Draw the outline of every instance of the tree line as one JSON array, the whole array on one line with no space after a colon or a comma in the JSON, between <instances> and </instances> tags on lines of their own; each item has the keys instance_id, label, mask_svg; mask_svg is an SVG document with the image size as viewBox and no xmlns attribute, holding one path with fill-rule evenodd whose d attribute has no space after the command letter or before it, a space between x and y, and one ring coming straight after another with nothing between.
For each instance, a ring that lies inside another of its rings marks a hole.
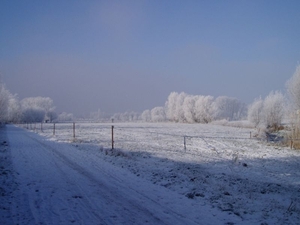
<instances>
[{"instance_id":1,"label":"tree line","mask_svg":"<svg viewBox=\"0 0 300 225\"><path fill-rule=\"evenodd\" d=\"M40 122L47 121L51 122L58 117L55 111L55 108L53 104L53 100L48 97L33 97L25 98L19 101L16 95L11 94L9 90L5 86L3 83L0 83L0 123L35 123Z\"/></svg>"},{"instance_id":2,"label":"tree line","mask_svg":"<svg viewBox=\"0 0 300 225\"><path fill-rule=\"evenodd\" d=\"M247 105L236 98L224 96L222 96L215 98L212 96L190 95L183 92L179 93L175 92L170 93L164 106L160 107L155 107L150 110L146 110L141 114L140 119L149 122L160 122L165 121L189 123L209 123L216 120L226 120L230 121L239 120L247 120L253 124L256 128L278 128L281 124L284 118L289 118L294 125L296 120L299 122L300 112L300 64L291 78L286 83L286 93L285 95L279 91L272 91L264 99L260 97L256 99L249 105Z\"/></svg>"},{"instance_id":3,"label":"tree line","mask_svg":"<svg viewBox=\"0 0 300 225\"><path fill-rule=\"evenodd\" d=\"M141 113L134 112L116 113L109 119L114 119L114 121L129 122L139 121L152 122L165 122L188 123L209 123L214 121L223 120L229 121L248 120L255 128L278 128L282 123L284 119L286 119L295 126L295 124L300 122L300 64L291 78L286 83L286 93L284 94L279 91L272 91L265 98L259 97L255 99L252 103L248 105L236 98L225 96L214 97L209 95L191 95L184 92L171 92L168 97L164 105L145 110ZM89 119L101 120L99 118L99 112L96 112L92 115L98 115L97 117L93 116Z\"/></svg>"},{"instance_id":4,"label":"tree line","mask_svg":"<svg viewBox=\"0 0 300 225\"><path fill-rule=\"evenodd\" d=\"M225 96L221 96L215 99L211 96L193 95L186 94L185 92L178 93L176 92L171 92L166 102L164 107L156 107L151 110L145 110L141 115L141 119L145 121L149 121L156 122L166 121L188 123L208 123L214 120L219 120L223 119L230 120L237 120L241 118L246 116L246 104L243 103L236 98L229 97Z\"/></svg>"},{"instance_id":5,"label":"tree line","mask_svg":"<svg viewBox=\"0 0 300 225\"><path fill-rule=\"evenodd\" d=\"M225 96L214 97L209 95L191 95L184 92L171 92L168 97L164 105L156 107L146 110L141 113L133 112L117 113L110 117L105 116L104 120L125 121L165 122L165 121L181 123L209 123L213 121L220 120L234 121L239 120L247 120L253 124L256 128L279 127L284 118L290 118L292 123L299 123L300 113L300 64L291 78L286 83L286 93L285 95L278 91L271 91L269 95L264 98L259 97L253 101L250 105L247 105L236 98ZM67 113L56 114L52 99L48 97L36 97L26 98L19 101L16 95L10 93L3 83L0 83L0 123L10 122L15 123L21 122L28 123L32 123L46 121L72 121L75 119L73 114ZM99 111L90 114L90 120L103 121L103 113Z\"/></svg>"}]
</instances>

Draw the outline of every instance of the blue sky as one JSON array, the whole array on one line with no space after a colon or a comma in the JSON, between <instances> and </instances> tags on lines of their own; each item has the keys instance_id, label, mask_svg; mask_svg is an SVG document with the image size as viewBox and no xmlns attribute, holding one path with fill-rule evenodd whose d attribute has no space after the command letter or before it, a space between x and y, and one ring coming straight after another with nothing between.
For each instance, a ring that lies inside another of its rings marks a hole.
<instances>
[{"instance_id":1,"label":"blue sky","mask_svg":"<svg viewBox=\"0 0 300 225\"><path fill-rule=\"evenodd\" d=\"M50 97L54 100L58 112L66 111L79 115L100 109L106 112L142 111L164 104L170 92L174 91L192 94L219 96L224 95L238 98L246 103L250 103L259 96L265 97L271 90L285 90L285 83L293 74L300 59L300 16L299 12L300 1L174 1L75 1L37 0L19 1L1 0L0 5L0 74L2 80L12 93L17 93L20 98L39 96Z\"/></svg>"}]
</instances>

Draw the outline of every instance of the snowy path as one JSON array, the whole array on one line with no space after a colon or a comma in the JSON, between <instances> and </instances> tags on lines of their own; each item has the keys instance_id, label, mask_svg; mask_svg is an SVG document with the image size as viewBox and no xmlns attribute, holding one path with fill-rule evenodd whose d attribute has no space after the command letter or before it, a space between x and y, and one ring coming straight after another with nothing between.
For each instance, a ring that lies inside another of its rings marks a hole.
<instances>
[{"instance_id":1,"label":"snowy path","mask_svg":"<svg viewBox=\"0 0 300 225\"><path fill-rule=\"evenodd\" d=\"M173 224L224 224L224 218L215 216L219 213L208 206L201 206L176 193L135 176L127 171L116 167L69 144L52 142L38 135L13 126L7 126L6 130L14 169L16 176L17 187L14 193L14 200L11 206L12 219L14 224ZM235 217L229 222L238 222ZM12 221L6 220L3 224L8 224Z\"/></svg>"}]
</instances>

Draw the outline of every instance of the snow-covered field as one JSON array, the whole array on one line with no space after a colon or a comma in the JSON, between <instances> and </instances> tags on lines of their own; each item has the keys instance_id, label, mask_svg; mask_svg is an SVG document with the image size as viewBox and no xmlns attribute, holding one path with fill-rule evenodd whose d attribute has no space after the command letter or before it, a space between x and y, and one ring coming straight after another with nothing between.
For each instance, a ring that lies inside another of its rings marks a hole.
<instances>
[{"instance_id":1,"label":"snow-covered field","mask_svg":"<svg viewBox=\"0 0 300 225\"><path fill-rule=\"evenodd\" d=\"M116 171L120 174L125 173L131 174L130 179L142 183L140 191L146 186L152 185L160 190L166 190L166 196L176 193L176 198L181 199L182 203L164 199L164 202L172 208L177 208L176 204L182 204L180 211L190 219L190 224L211 224L300 224L300 151L278 146L249 137L256 131L249 129L228 127L213 125L160 123L114 123L114 150L110 150L112 146L111 139L112 133L111 124L89 123L76 124L75 139L73 137L73 124L55 124L55 135L53 135L53 124L43 124L43 132L40 125L32 126L31 135L38 133L46 138L48 145L54 141L51 148L55 150L56 154L63 154L66 162L72 160L82 166L87 166L92 174L95 169L94 164L101 164L106 171ZM8 140L9 144L16 140L11 136ZM60 146L66 142L70 149ZM42 157L51 157L43 154L37 158ZM113 172L109 172L109 176L115 176ZM16 170L17 165L9 170ZM7 168L12 167L8 163ZM117 179L121 179L119 174ZM123 183L127 180L123 178ZM155 222L150 220L150 224ZM45 220L43 224L48 224Z\"/></svg>"}]
</instances>

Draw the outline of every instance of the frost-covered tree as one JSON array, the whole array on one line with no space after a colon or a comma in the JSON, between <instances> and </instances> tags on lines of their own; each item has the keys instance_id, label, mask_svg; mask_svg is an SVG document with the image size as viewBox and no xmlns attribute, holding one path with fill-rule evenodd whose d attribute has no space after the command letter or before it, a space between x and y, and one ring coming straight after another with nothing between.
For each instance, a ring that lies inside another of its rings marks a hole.
<instances>
[{"instance_id":1,"label":"frost-covered tree","mask_svg":"<svg viewBox=\"0 0 300 225\"><path fill-rule=\"evenodd\" d=\"M46 112L46 119L50 121L49 122L55 121L58 117L57 113L56 112L51 110L51 112L50 110L47 114Z\"/></svg>"},{"instance_id":2,"label":"frost-covered tree","mask_svg":"<svg viewBox=\"0 0 300 225\"><path fill-rule=\"evenodd\" d=\"M286 85L288 93L293 104L293 107L297 110L299 110L300 108L300 65L298 66L297 66L296 70L293 76L288 80Z\"/></svg>"},{"instance_id":3,"label":"frost-covered tree","mask_svg":"<svg viewBox=\"0 0 300 225\"><path fill-rule=\"evenodd\" d=\"M2 83L0 83L0 123L3 123L7 121L8 117L8 115L9 101L12 95L10 93L6 88L4 84Z\"/></svg>"},{"instance_id":4,"label":"frost-covered tree","mask_svg":"<svg viewBox=\"0 0 300 225\"><path fill-rule=\"evenodd\" d=\"M299 142L300 136L300 65L298 65L295 72L292 77L288 80L286 85L289 96L291 101L290 100L290 105L289 110L292 110L289 112L290 120L290 121L292 125L292 136L294 143L294 147L299 148L300 144Z\"/></svg>"},{"instance_id":5,"label":"frost-covered tree","mask_svg":"<svg viewBox=\"0 0 300 225\"><path fill-rule=\"evenodd\" d=\"M257 127L261 124L263 123L264 119L264 113L263 109L264 107L264 103L263 99L259 98L257 99L255 99L253 103L249 106L248 111L248 121L249 121L254 124L255 127Z\"/></svg>"},{"instance_id":6,"label":"frost-covered tree","mask_svg":"<svg viewBox=\"0 0 300 225\"><path fill-rule=\"evenodd\" d=\"M215 119L238 120L239 119L246 115L246 108L245 104L241 102L236 98L229 97L225 96L221 96L217 98L216 99L214 103L215 117Z\"/></svg>"},{"instance_id":7,"label":"frost-covered tree","mask_svg":"<svg viewBox=\"0 0 300 225\"><path fill-rule=\"evenodd\" d=\"M136 112L125 112L123 113L116 113L110 118L113 119L114 121L127 122L131 122L138 121L140 118L140 114Z\"/></svg>"},{"instance_id":8,"label":"frost-covered tree","mask_svg":"<svg viewBox=\"0 0 300 225\"><path fill-rule=\"evenodd\" d=\"M13 123L17 123L20 122L22 113L20 103L16 95L11 95L10 100L9 98L8 115L8 121Z\"/></svg>"},{"instance_id":9,"label":"frost-covered tree","mask_svg":"<svg viewBox=\"0 0 300 225\"><path fill-rule=\"evenodd\" d=\"M176 110L177 98L179 94L176 92L171 92L165 104L166 109L166 113L167 119L171 121L175 121L177 120L176 117L175 112Z\"/></svg>"},{"instance_id":10,"label":"frost-covered tree","mask_svg":"<svg viewBox=\"0 0 300 225\"><path fill-rule=\"evenodd\" d=\"M273 92L273 91L265 98L264 103L263 110L265 121L266 126L268 127L272 127L277 128L281 123L282 119L284 115L284 111L285 107L284 108L285 103L285 99L282 93L278 91Z\"/></svg>"},{"instance_id":11,"label":"frost-covered tree","mask_svg":"<svg viewBox=\"0 0 300 225\"><path fill-rule=\"evenodd\" d=\"M36 108L28 108L22 111L22 121L26 123L32 123L41 122L43 121L45 117L45 113L44 110Z\"/></svg>"},{"instance_id":12,"label":"frost-covered tree","mask_svg":"<svg viewBox=\"0 0 300 225\"><path fill-rule=\"evenodd\" d=\"M196 97L195 106L195 121L199 123L208 123L212 121L213 119L213 113L214 115L213 106L214 98L211 96L198 96Z\"/></svg>"},{"instance_id":13,"label":"frost-covered tree","mask_svg":"<svg viewBox=\"0 0 300 225\"><path fill-rule=\"evenodd\" d=\"M74 119L74 115L72 113L68 113L64 112L60 114L59 114L57 118L57 120L62 122L73 121Z\"/></svg>"},{"instance_id":14,"label":"frost-covered tree","mask_svg":"<svg viewBox=\"0 0 300 225\"><path fill-rule=\"evenodd\" d=\"M188 95L186 93L182 92L177 96L176 102L175 113L175 117L178 123L179 122L186 122L185 116L184 115L183 104L185 99Z\"/></svg>"},{"instance_id":15,"label":"frost-covered tree","mask_svg":"<svg viewBox=\"0 0 300 225\"><path fill-rule=\"evenodd\" d=\"M89 118L94 121L101 121L103 119L104 115L103 111L102 113L100 109L97 110L99 111L92 112L90 113Z\"/></svg>"},{"instance_id":16,"label":"frost-covered tree","mask_svg":"<svg viewBox=\"0 0 300 225\"><path fill-rule=\"evenodd\" d=\"M151 120L151 111L150 110L146 110L142 112L144 113L141 114L141 119L146 122L150 122Z\"/></svg>"},{"instance_id":17,"label":"frost-covered tree","mask_svg":"<svg viewBox=\"0 0 300 225\"><path fill-rule=\"evenodd\" d=\"M22 120L25 122L31 122L29 123L36 122L41 122L46 119L46 120L50 120L54 111L55 107L53 105L53 101L51 98L47 97L29 97L31 98L26 98L21 101L21 106L23 117L22 115Z\"/></svg>"},{"instance_id":18,"label":"frost-covered tree","mask_svg":"<svg viewBox=\"0 0 300 225\"><path fill-rule=\"evenodd\" d=\"M152 109L151 112L151 121L154 122L162 122L166 120L165 110L164 107L156 107Z\"/></svg>"},{"instance_id":19,"label":"frost-covered tree","mask_svg":"<svg viewBox=\"0 0 300 225\"><path fill-rule=\"evenodd\" d=\"M184 100L187 95L187 94L183 92L179 93L175 92L172 92L168 97L168 99L165 105L166 107L166 115L168 120L175 122L185 122L185 118L184 114L183 105Z\"/></svg>"},{"instance_id":20,"label":"frost-covered tree","mask_svg":"<svg viewBox=\"0 0 300 225\"><path fill-rule=\"evenodd\" d=\"M218 97L216 100L211 96L189 95L183 92L179 93L173 91L168 97L168 99L165 104L167 120L175 122L202 123L208 123L215 119L219 119L236 120L246 117L247 113L246 105L237 99L224 96Z\"/></svg>"},{"instance_id":21,"label":"frost-covered tree","mask_svg":"<svg viewBox=\"0 0 300 225\"><path fill-rule=\"evenodd\" d=\"M182 107L183 111L183 115L184 117L183 121L190 123L195 123L196 119L195 110L195 104L197 96L188 95L186 96L185 96Z\"/></svg>"}]
</instances>

